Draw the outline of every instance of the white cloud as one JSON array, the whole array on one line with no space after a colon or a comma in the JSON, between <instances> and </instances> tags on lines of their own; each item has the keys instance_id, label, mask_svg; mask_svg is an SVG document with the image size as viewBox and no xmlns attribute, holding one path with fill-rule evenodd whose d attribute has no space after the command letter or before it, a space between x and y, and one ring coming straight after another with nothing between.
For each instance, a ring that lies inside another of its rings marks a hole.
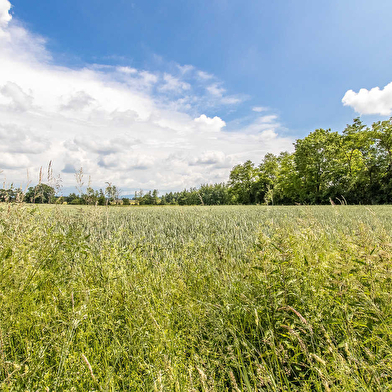
<instances>
[{"instance_id":1,"label":"white cloud","mask_svg":"<svg viewBox=\"0 0 392 392\"><path fill-rule=\"evenodd\" d=\"M0 93L4 97L9 99L10 101L9 105L8 105L10 109L18 111L26 111L32 108L33 101L33 97L29 94L25 93L20 86L15 83L9 81L2 87L0 87Z\"/></svg>"},{"instance_id":2,"label":"white cloud","mask_svg":"<svg viewBox=\"0 0 392 392\"><path fill-rule=\"evenodd\" d=\"M238 97L232 96L224 96L225 91L227 90L222 87L221 87L219 83L214 83L206 87L206 89L210 95L217 99L221 105L231 105L236 104L242 102L242 99Z\"/></svg>"},{"instance_id":3,"label":"white cloud","mask_svg":"<svg viewBox=\"0 0 392 392\"><path fill-rule=\"evenodd\" d=\"M217 169L226 168L232 168L235 161L232 156L228 156L222 151L204 151L198 156L189 160L189 165L194 166L204 166L208 165L209 166Z\"/></svg>"},{"instance_id":4,"label":"white cloud","mask_svg":"<svg viewBox=\"0 0 392 392\"><path fill-rule=\"evenodd\" d=\"M2 153L0 156L0 167L6 169L24 169L30 165L31 165L31 161L30 160L26 155L22 154L14 155L16 154L6 153Z\"/></svg>"},{"instance_id":5,"label":"white cloud","mask_svg":"<svg viewBox=\"0 0 392 392\"><path fill-rule=\"evenodd\" d=\"M264 111L268 111L268 109L269 108L265 107L257 106L259 107L254 107L253 106L252 111L259 113Z\"/></svg>"},{"instance_id":6,"label":"white cloud","mask_svg":"<svg viewBox=\"0 0 392 392\"><path fill-rule=\"evenodd\" d=\"M66 103L62 105L61 104L61 109L66 110L82 110L88 107L95 102L95 99L85 92L83 91L77 91L67 98L66 99Z\"/></svg>"},{"instance_id":7,"label":"white cloud","mask_svg":"<svg viewBox=\"0 0 392 392\"><path fill-rule=\"evenodd\" d=\"M227 96L222 98L221 101L222 104L227 104L231 105L236 104L242 102L242 100L240 98L231 96Z\"/></svg>"},{"instance_id":8,"label":"white cloud","mask_svg":"<svg viewBox=\"0 0 392 392\"><path fill-rule=\"evenodd\" d=\"M262 134L267 135L265 131L271 130L277 135L275 136L279 138L277 131L283 129L282 125L280 124L276 115L267 115L263 116L259 115L258 117L253 120L250 124L245 125L237 124L236 128L241 130L246 133L253 134L257 134L261 135Z\"/></svg>"},{"instance_id":9,"label":"white cloud","mask_svg":"<svg viewBox=\"0 0 392 392\"><path fill-rule=\"evenodd\" d=\"M114 154L117 152L121 152L138 143L134 141L129 138L125 136L118 136L112 139L99 140L95 140L81 136L76 136L74 140L67 145L72 146L72 144L78 147L83 150L101 155L105 155ZM72 151L72 147L70 148Z\"/></svg>"},{"instance_id":10,"label":"white cloud","mask_svg":"<svg viewBox=\"0 0 392 392\"><path fill-rule=\"evenodd\" d=\"M0 151L15 154L40 154L46 151L50 147L50 142L41 138L35 134L35 132L30 130L26 128L19 127L12 124L4 124L0 126Z\"/></svg>"},{"instance_id":11,"label":"white cloud","mask_svg":"<svg viewBox=\"0 0 392 392\"><path fill-rule=\"evenodd\" d=\"M277 121L278 119L279 118L275 115L268 115L264 116L261 116L258 118L258 122L261 123L273 123Z\"/></svg>"},{"instance_id":12,"label":"white cloud","mask_svg":"<svg viewBox=\"0 0 392 392\"><path fill-rule=\"evenodd\" d=\"M0 27L7 27L8 23L11 21L12 17L10 13L9 12L11 8L11 5L9 1L7 0L0 0Z\"/></svg>"},{"instance_id":13,"label":"white cloud","mask_svg":"<svg viewBox=\"0 0 392 392\"><path fill-rule=\"evenodd\" d=\"M195 68L194 66L190 65L184 65L182 66L177 64L178 69L180 70L181 74L186 74L194 70Z\"/></svg>"},{"instance_id":14,"label":"white cloud","mask_svg":"<svg viewBox=\"0 0 392 392\"><path fill-rule=\"evenodd\" d=\"M272 129L268 129L261 132L260 135L263 139L267 141L276 139L278 136L278 134Z\"/></svg>"},{"instance_id":15,"label":"white cloud","mask_svg":"<svg viewBox=\"0 0 392 392\"><path fill-rule=\"evenodd\" d=\"M203 114L199 117L194 119L195 122L203 126L208 130L214 130L218 131L222 129L226 124L223 120L216 116L214 118L210 118Z\"/></svg>"},{"instance_id":16,"label":"white cloud","mask_svg":"<svg viewBox=\"0 0 392 392\"><path fill-rule=\"evenodd\" d=\"M164 81L163 85L159 87L159 91L164 92L169 92L180 93L184 90L190 90L191 87L189 83L184 82L167 73L165 73L163 77Z\"/></svg>"},{"instance_id":17,"label":"white cloud","mask_svg":"<svg viewBox=\"0 0 392 392\"><path fill-rule=\"evenodd\" d=\"M118 71L122 73L130 75L138 73L136 72L138 71L134 68L128 67L120 66L116 68L117 70Z\"/></svg>"},{"instance_id":18,"label":"white cloud","mask_svg":"<svg viewBox=\"0 0 392 392\"><path fill-rule=\"evenodd\" d=\"M290 149L292 140L279 135L280 124L275 116L261 116L254 123L228 132L224 119L210 114L213 108L228 104L233 105L242 100L236 96L228 95L220 82L211 83L212 76L189 65L176 67L172 74L125 67L94 64L78 69L55 65L44 38L32 34L9 15L10 5L6 0L0 0L0 30L5 38L0 38L0 166L6 173L8 181L21 182L25 177L25 168L35 174L34 181L40 167L53 160L55 172L61 173L64 186L75 186L74 171L82 167L85 174L92 176L93 186L102 188L107 180L119 186L124 190L141 188L148 189L174 190L214 181L227 181L231 166L249 159L259 163L265 153ZM208 93L196 93L206 88Z\"/></svg>"},{"instance_id":19,"label":"white cloud","mask_svg":"<svg viewBox=\"0 0 392 392\"><path fill-rule=\"evenodd\" d=\"M206 88L208 92L212 95L219 97L222 97L223 94L226 90L218 85L219 84L215 83L211 85L210 85Z\"/></svg>"},{"instance_id":20,"label":"white cloud","mask_svg":"<svg viewBox=\"0 0 392 392\"><path fill-rule=\"evenodd\" d=\"M364 89L360 89L358 93L357 93L352 90L348 90L345 94L342 100L344 106L348 106L352 107L355 111L361 114L376 114L388 116L392 114L392 81L382 89L378 87L373 88L370 90Z\"/></svg>"},{"instance_id":21,"label":"white cloud","mask_svg":"<svg viewBox=\"0 0 392 392\"><path fill-rule=\"evenodd\" d=\"M203 81L209 80L213 78L213 75L210 74L206 72L202 71L198 71L198 76L201 80L205 80Z\"/></svg>"},{"instance_id":22,"label":"white cloud","mask_svg":"<svg viewBox=\"0 0 392 392\"><path fill-rule=\"evenodd\" d=\"M155 84L158 82L158 76L147 71L142 71L139 73L143 83L148 86Z\"/></svg>"}]
</instances>

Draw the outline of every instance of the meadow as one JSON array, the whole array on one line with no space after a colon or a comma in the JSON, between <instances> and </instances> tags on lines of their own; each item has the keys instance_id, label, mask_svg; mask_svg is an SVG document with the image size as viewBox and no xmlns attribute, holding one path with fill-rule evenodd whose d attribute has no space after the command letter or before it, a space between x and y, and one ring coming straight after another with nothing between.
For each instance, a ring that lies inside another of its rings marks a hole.
<instances>
[{"instance_id":1,"label":"meadow","mask_svg":"<svg viewBox=\"0 0 392 392\"><path fill-rule=\"evenodd\" d=\"M278 207L264 206L180 207L104 207L40 206L17 204L0 204L0 390L5 391L366 391L392 391L392 206L313 206Z\"/></svg>"}]
</instances>

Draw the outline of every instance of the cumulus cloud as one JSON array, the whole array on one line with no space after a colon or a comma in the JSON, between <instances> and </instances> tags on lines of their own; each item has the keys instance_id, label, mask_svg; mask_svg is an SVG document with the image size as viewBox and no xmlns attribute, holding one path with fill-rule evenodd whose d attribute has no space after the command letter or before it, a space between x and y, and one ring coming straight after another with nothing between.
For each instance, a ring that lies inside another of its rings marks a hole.
<instances>
[{"instance_id":1,"label":"cumulus cloud","mask_svg":"<svg viewBox=\"0 0 392 392\"><path fill-rule=\"evenodd\" d=\"M153 168L155 161L154 157L143 154L126 154L111 154L103 157L98 161L98 165L105 168L114 169L118 169L127 171L130 176L133 170L147 170Z\"/></svg>"},{"instance_id":2,"label":"cumulus cloud","mask_svg":"<svg viewBox=\"0 0 392 392\"><path fill-rule=\"evenodd\" d=\"M11 7L11 3L7 0L1 0L0 3L0 27L4 27L3 28L7 27L8 23L11 21L12 17L9 11L10 11Z\"/></svg>"},{"instance_id":3,"label":"cumulus cloud","mask_svg":"<svg viewBox=\"0 0 392 392\"><path fill-rule=\"evenodd\" d=\"M50 142L34 134L35 132L28 129L10 124L0 124L0 150L3 154L5 152L15 154L16 157L19 154L40 154L46 152L50 146Z\"/></svg>"},{"instance_id":4,"label":"cumulus cloud","mask_svg":"<svg viewBox=\"0 0 392 392\"><path fill-rule=\"evenodd\" d=\"M119 136L111 139L96 140L88 138L81 136L76 136L72 143L82 149L89 152L95 153L101 155L105 155L114 154L128 149L138 142L127 137L123 137ZM74 150L71 147L70 150Z\"/></svg>"},{"instance_id":5,"label":"cumulus cloud","mask_svg":"<svg viewBox=\"0 0 392 392\"><path fill-rule=\"evenodd\" d=\"M66 98L67 102L61 106L61 109L66 110L82 110L95 102L95 99L84 91L79 91Z\"/></svg>"},{"instance_id":6,"label":"cumulus cloud","mask_svg":"<svg viewBox=\"0 0 392 392\"><path fill-rule=\"evenodd\" d=\"M199 158L195 160L195 164L209 165L223 162L225 159L225 154L221 151L207 151L202 154Z\"/></svg>"},{"instance_id":7,"label":"cumulus cloud","mask_svg":"<svg viewBox=\"0 0 392 392\"><path fill-rule=\"evenodd\" d=\"M66 163L64 167L61 171L63 172L61 173L72 174L76 173L77 169L75 168L73 164L69 163Z\"/></svg>"},{"instance_id":8,"label":"cumulus cloud","mask_svg":"<svg viewBox=\"0 0 392 392\"><path fill-rule=\"evenodd\" d=\"M258 163L265 153L291 149L291 138L279 136L281 127L276 116L258 116L252 123L228 131L224 119L211 113L220 105L234 105L242 101L238 96L228 95L217 78L190 65L173 67L171 72L155 72L123 66L113 66L93 64L80 68L61 66L54 62L43 38L31 33L9 14L11 4L5 0L0 0L0 31L4 36L0 43L0 169L5 169L8 180L16 182L25 179L25 168L33 173L53 159L55 172L61 172L64 186L75 186L74 172L82 167L85 174L92 176L92 186L101 187L108 181L118 185L125 191L142 187L149 189L172 190L198 185L207 182L226 181L232 165L251 159Z\"/></svg>"},{"instance_id":9,"label":"cumulus cloud","mask_svg":"<svg viewBox=\"0 0 392 392\"><path fill-rule=\"evenodd\" d=\"M8 81L4 86L0 88L0 92L5 98L10 100L8 107L13 110L20 111L26 111L32 108L33 102L33 97L29 94L25 93L22 88L15 83Z\"/></svg>"},{"instance_id":10,"label":"cumulus cloud","mask_svg":"<svg viewBox=\"0 0 392 392\"><path fill-rule=\"evenodd\" d=\"M217 169L220 168L232 168L235 161L232 156L228 156L222 151L203 151L202 154L189 160L189 166L203 166L207 165L211 167L212 166Z\"/></svg>"},{"instance_id":11,"label":"cumulus cloud","mask_svg":"<svg viewBox=\"0 0 392 392\"><path fill-rule=\"evenodd\" d=\"M358 93L357 93L352 90L348 90L345 94L342 100L343 104L351 107L357 112L361 114L376 114L388 116L392 114L392 81L382 89L378 87L373 88L370 90L364 89L360 89Z\"/></svg>"},{"instance_id":12,"label":"cumulus cloud","mask_svg":"<svg viewBox=\"0 0 392 392\"><path fill-rule=\"evenodd\" d=\"M0 156L0 167L6 169L25 169L25 168L30 166L31 163L29 159L26 155L22 154L14 155L16 154L6 153L2 153Z\"/></svg>"},{"instance_id":13,"label":"cumulus cloud","mask_svg":"<svg viewBox=\"0 0 392 392\"><path fill-rule=\"evenodd\" d=\"M199 117L194 119L194 122L200 125L205 129L209 131L212 130L218 131L222 129L226 124L222 119L216 116L214 118L210 118L208 117L204 114L203 114Z\"/></svg>"}]
</instances>

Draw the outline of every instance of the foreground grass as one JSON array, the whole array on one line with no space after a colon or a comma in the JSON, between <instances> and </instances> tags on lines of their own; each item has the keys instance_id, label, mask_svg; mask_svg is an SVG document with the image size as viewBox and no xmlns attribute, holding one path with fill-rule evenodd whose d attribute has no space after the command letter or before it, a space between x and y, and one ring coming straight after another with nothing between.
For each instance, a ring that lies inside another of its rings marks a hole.
<instances>
[{"instance_id":1,"label":"foreground grass","mask_svg":"<svg viewBox=\"0 0 392 392\"><path fill-rule=\"evenodd\" d=\"M137 391L385 391L392 389L392 269L392 207L283 207L93 208L54 207L45 209L16 205L1 205L0 210L0 386L2 390Z\"/></svg>"}]
</instances>

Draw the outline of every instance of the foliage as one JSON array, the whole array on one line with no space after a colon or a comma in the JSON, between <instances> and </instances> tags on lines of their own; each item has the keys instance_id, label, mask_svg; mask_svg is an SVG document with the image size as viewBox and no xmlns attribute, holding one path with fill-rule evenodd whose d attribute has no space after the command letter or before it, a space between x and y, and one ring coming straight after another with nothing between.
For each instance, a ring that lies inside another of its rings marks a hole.
<instances>
[{"instance_id":1,"label":"foliage","mask_svg":"<svg viewBox=\"0 0 392 392\"><path fill-rule=\"evenodd\" d=\"M47 184L41 183L33 187L29 187L28 191L26 192L25 199L27 202L34 203L47 203L49 204L55 201L55 189Z\"/></svg>"},{"instance_id":2,"label":"foliage","mask_svg":"<svg viewBox=\"0 0 392 392\"><path fill-rule=\"evenodd\" d=\"M153 191L148 191L145 195L142 189L139 192L135 191L135 198L136 202L140 205L157 205L159 202L158 194L158 190L154 189Z\"/></svg>"},{"instance_id":3,"label":"foliage","mask_svg":"<svg viewBox=\"0 0 392 392\"><path fill-rule=\"evenodd\" d=\"M0 202L20 202L24 200L24 195L22 189L18 188L15 188L12 183L8 188L6 188L0 189Z\"/></svg>"},{"instance_id":4,"label":"foliage","mask_svg":"<svg viewBox=\"0 0 392 392\"><path fill-rule=\"evenodd\" d=\"M171 192L166 194L161 197L161 204L166 205L166 204L177 205L229 205L234 203L234 199L229 186L224 183L219 183L217 184L203 184L198 188L192 188L188 190L186 189L180 192Z\"/></svg>"},{"instance_id":5,"label":"foliage","mask_svg":"<svg viewBox=\"0 0 392 392\"><path fill-rule=\"evenodd\" d=\"M242 204L254 204L257 200L257 184L259 177L259 173L252 162L249 160L242 164L236 165L232 170L230 174L229 185L237 203Z\"/></svg>"},{"instance_id":6,"label":"foliage","mask_svg":"<svg viewBox=\"0 0 392 392\"><path fill-rule=\"evenodd\" d=\"M257 203L276 204L326 204L333 200L340 203L346 200L351 204L369 204L392 203L392 120L374 123L371 129L367 127L357 117L352 124L347 126L341 134L330 130L318 129L294 143L295 153L283 153L278 156L267 154L257 169L251 161L235 166L230 173L230 189L236 201L241 204L253 204Z\"/></svg>"}]
</instances>

